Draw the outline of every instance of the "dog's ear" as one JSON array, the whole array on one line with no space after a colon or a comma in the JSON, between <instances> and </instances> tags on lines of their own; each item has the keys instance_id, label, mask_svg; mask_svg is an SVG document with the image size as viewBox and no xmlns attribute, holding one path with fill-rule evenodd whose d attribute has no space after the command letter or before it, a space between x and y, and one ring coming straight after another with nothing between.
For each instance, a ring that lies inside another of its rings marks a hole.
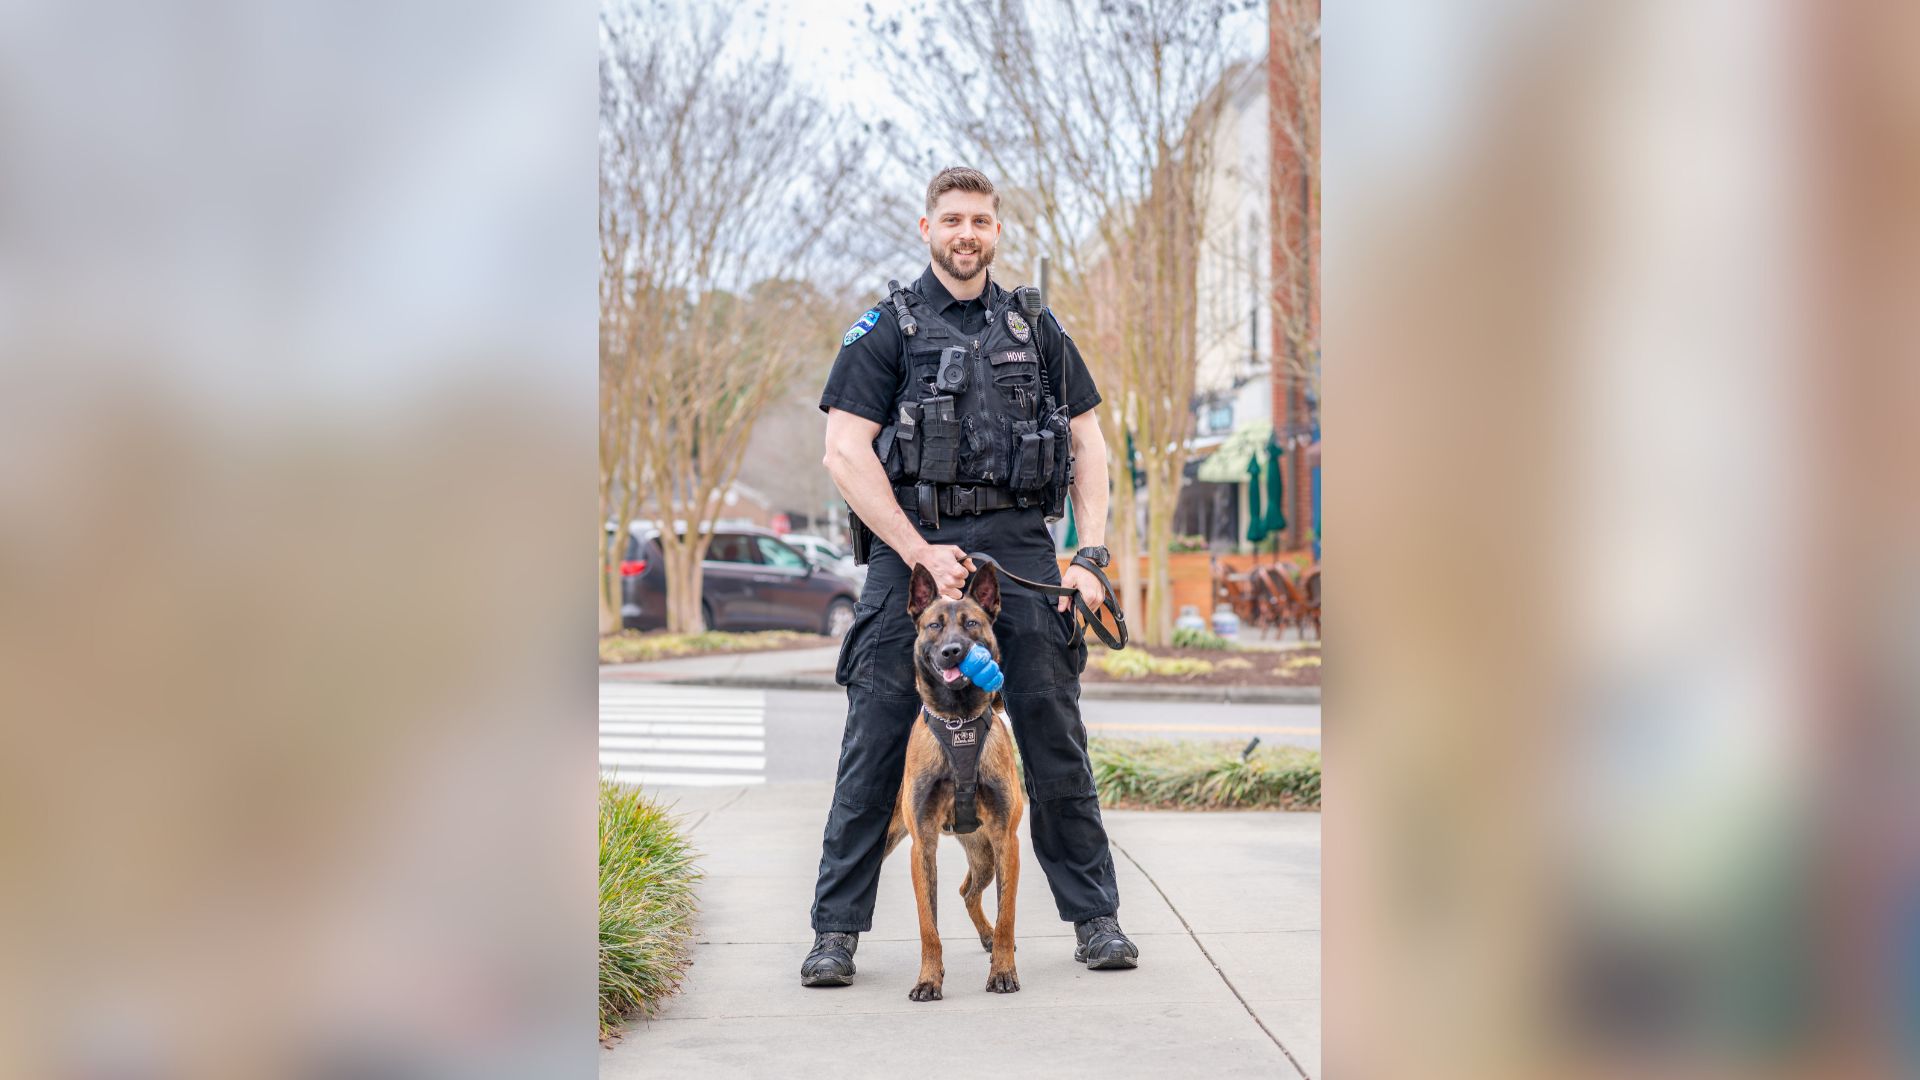
<instances>
[{"instance_id":1,"label":"dog's ear","mask_svg":"<svg viewBox=\"0 0 1920 1080\"><path fill-rule=\"evenodd\" d=\"M997 574L992 564L983 564L975 574L968 594L987 614L991 620L998 617L1001 607L1001 595Z\"/></svg>"},{"instance_id":2,"label":"dog's ear","mask_svg":"<svg viewBox=\"0 0 1920 1080\"><path fill-rule=\"evenodd\" d=\"M917 621L926 608L938 597L937 584L923 565L915 564L910 581L908 609L910 617Z\"/></svg>"}]
</instances>

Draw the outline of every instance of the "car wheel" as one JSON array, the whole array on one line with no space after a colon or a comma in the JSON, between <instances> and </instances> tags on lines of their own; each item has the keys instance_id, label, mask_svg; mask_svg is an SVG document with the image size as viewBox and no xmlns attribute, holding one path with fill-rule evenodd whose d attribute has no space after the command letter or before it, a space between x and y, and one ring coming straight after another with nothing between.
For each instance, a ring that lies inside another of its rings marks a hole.
<instances>
[{"instance_id":1,"label":"car wheel","mask_svg":"<svg viewBox=\"0 0 1920 1080\"><path fill-rule=\"evenodd\" d=\"M854 606L852 601L842 597L836 599L830 604L825 617L824 633L834 638L842 638L851 627L854 619Z\"/></svg>"},{"instance_id":2,"label":"car wheel","mask_svg":"<svg viewBox=\"0 0 1920 1080\"><path fill-rule=\"evenodd\" d=\"M702 611L703 629L710 632L716 630L716 624L714 614L710 603L703 601L702 606Z\"/></svg>"}]
</instances>

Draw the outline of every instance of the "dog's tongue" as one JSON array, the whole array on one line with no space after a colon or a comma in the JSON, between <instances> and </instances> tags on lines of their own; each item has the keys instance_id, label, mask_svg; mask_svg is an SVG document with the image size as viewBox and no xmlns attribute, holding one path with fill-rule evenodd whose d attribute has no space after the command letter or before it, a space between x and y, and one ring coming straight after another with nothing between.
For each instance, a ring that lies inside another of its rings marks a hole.
<instances>
[{"instance_id":1,"label":"dog's tongue","mask_svg":"<svg viewBox=\"0 0 1920 1080\"><path fill-rule=\"evenodd\" d=\"M942 669L941 675L944 681L949 684L957 680L962 674L958 668Z\"/></svg>"}]
</instances>

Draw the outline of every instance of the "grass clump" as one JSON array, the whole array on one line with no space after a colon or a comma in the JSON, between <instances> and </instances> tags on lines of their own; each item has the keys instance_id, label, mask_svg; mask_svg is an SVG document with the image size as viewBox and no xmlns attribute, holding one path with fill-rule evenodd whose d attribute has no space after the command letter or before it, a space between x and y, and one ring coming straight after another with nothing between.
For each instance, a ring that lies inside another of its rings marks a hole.
<instances>
[{"instance_id":1,"label":"grass clump","mask_svg":"<svg viewBox=\"0 0 1920 1080\"><path fill-rule=\"evenodd\" d=\"M1275 668L1276 673L1285 676L1291 676L1308 669L1318 669L1321 665L1321 655L1316 651L1311 653L1301 653L1283 658Z\"/></svg>"},{"instance_id":2,"label":"grass clump","mask_svg":"<svg viewBox=\"0 0 1920 1080\"><path fill-rule=\"evenodd\" d=\"M1233 650L1238 647L1234 643L1207 630L1181 627L1174 630L1171 643L1176 647L1221 651Z\"/></svg>"},{"instance_id":3,"label":"grass clump","mask_svg":"<svg viewBox=\"0 0 1920 1080\"><path fill-rule=\"evenodd\" d=\"M1224 743L1173 742L1094 738L1088 744L1101 805L1118 808L1319 810L1322 760L1319 752L1295 747L1263 747L1243 761L1240 746Z\"/></svg>"},{"instance_id":4,"label":"grass clump","mask_svg":"<svg viewBox=\"0 0 1920 1080\"><path fill-rule=\"evenodd\" d=\"M630 663L720 652L754 651L785 647L800 641L813 639L816 635L789 631L731 632L706 631L689 634L623 632L600 639L599 649L600 663Z\"/></svg>"},{"instance_id":5,"label":"grass clump","mask_svg":"<svg viewBox=\"0 0 1920 1080\"><path fill-rule=\"evenodd\" d=\"M695 852L675 828L672 818L638 789L602 778L599 790L599 915L598 990L600 1038L610 1036L623 1016L651 1016L666 997L675 992L690 958L695 884L700 878Z\"/></svg>"},{"instance_id":6,"label":"grass clump","mask_svg":"<svg viewBox=\"0 0 1920 1080\"><path fill-rule=\"evenodd\" d=\"M1186 658L1158 658L1139 648L1121 651L1104 651L1093 663L1110 677L1122 679L1180 677L1212 673L1215 665L1210 661Z\"/></svg>"}]
</instances>

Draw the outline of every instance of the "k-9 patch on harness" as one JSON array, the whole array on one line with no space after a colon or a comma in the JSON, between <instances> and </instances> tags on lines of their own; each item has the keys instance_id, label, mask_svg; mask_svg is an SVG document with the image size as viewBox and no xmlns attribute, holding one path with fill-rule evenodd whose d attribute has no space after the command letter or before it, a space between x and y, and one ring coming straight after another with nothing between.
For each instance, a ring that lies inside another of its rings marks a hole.
<instances>
[{"instance_id":1,"label":"k-9 patch on harness","mask_svg":"<svg viewBox=\"0 0 1920 1080\"><path fill-rule=\"evenodd\" d=\"M842 348L850 345L871 330L877 323L880 317L880 311L877 307L869 310L843 335Z\"/></svg>"}]
</instances>

